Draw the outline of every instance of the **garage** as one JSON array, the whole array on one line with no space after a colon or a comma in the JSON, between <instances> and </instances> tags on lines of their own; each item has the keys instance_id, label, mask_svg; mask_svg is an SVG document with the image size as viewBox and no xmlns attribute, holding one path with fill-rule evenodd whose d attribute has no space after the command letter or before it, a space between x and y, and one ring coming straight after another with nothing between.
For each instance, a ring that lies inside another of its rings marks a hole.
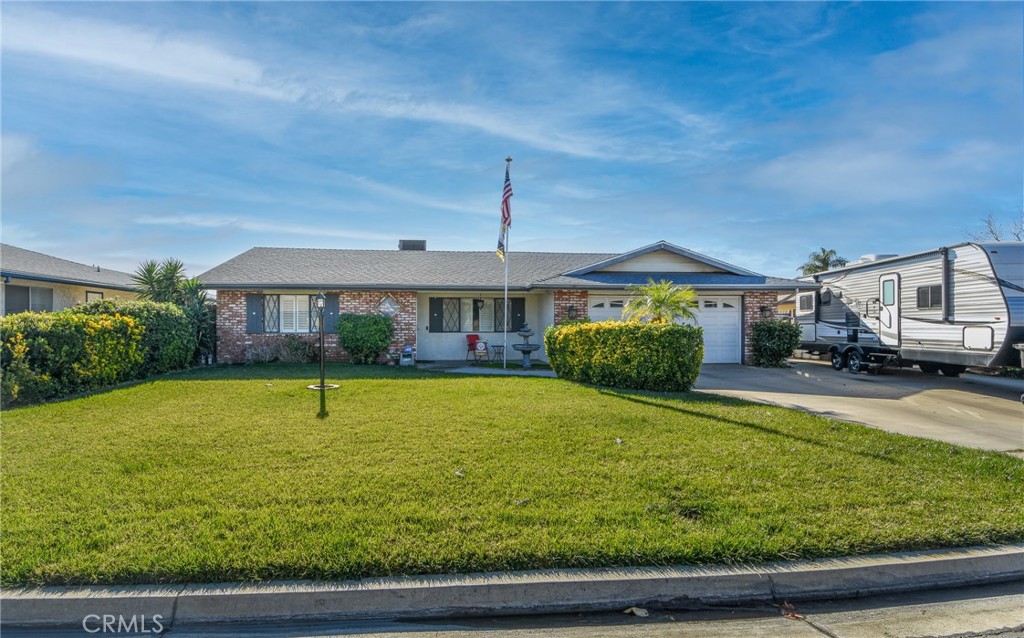
<instances>
[{"instance_id":1,"label":"garage","mask_svg":"<svg viewBox=\"0 0 1024 638\"><path fill-rule=\"evenodd\" d=\"M697 301L698 305L697 322L704 330L704 363L740 363L742 359L742 305L740 296L715 296L699 295ZM610 319L619 320L628 297L623 295L613 296L591 295L589 299L589 317L594 321L601 321Z\"/></svg>"}]
</instances>

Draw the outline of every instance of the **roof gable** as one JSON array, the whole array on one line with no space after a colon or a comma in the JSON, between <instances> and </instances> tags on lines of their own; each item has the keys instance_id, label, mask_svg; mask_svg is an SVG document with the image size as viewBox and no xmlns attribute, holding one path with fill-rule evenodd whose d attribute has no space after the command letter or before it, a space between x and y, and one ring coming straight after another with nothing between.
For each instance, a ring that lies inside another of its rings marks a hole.
<instances>
[{"instance_id":1,"label":"roof gable","mask_svg":"<svg viewBox=\"0 0 1024 638\"><path fill-rule=\"evenodd\" d=\"M66 284L96 286L128 291L136 289L131 274L79 263L7 244L0 244L0 271L3 275L16 278Z\"/></svg>"},{"instance_id":2,"label":"roof gable","mask_svg":"<svg viewBox=\"0 0 1024 638\"><path fill-rule=\"evenodd\" d=\"M665 241L659 242L565 273L568 276L579 276L603 272L717 273L751 276L759 276L753 272L675 245Z\"/></svg>"}]
</instances>

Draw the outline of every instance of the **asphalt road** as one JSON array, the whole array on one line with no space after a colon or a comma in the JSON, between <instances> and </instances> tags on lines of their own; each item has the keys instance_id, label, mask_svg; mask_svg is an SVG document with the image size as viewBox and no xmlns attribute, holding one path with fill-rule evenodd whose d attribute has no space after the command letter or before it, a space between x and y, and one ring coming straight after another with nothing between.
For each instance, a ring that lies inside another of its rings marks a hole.
<instances>
[{"instance_id":1,"label":"asphalt road","mask_svg":"<svg viewBox=\"0 0 1024 638\"><path fill-rule=\"evenodd\" d=\"M915 369L886 370L877 375L833 370L827 362L792 360L790 369L770 369L731 365L704 365L695 386L697 390L800 409L817 414L860 423L898 433L940 440L959 445L1006 452L1024 458L1024 405L1020 402L1024 389L1024 381L985 377L969 374L956 378L924 374Z\"/></svg>"}]
</instances>

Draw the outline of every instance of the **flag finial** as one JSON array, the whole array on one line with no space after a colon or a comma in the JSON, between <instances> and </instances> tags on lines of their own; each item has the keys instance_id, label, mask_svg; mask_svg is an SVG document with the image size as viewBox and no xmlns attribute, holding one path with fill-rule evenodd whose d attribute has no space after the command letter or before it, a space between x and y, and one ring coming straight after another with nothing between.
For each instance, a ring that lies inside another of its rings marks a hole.
<instances>
[{"instance_id":1,"label":"flag finial","mask_svg":"<svg viewBox=\"0 0 1024 638\"><path fill-rule=\"evenodd\" d=\"M507 156L506 158L506 162L509 163L510 163L514 160L513 159L511 156Z\"/></svg>"}]
</instances>

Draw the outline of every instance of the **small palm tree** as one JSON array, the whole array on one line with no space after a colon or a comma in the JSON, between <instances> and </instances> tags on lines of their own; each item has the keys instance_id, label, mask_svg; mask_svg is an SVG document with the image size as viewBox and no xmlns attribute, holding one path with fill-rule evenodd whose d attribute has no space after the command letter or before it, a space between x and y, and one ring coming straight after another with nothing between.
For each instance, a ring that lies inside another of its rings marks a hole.
<instances>
[{"instance_id":1,"label":"small palm tree","mask_svg":"<svg viewBox=\"0 0 1024 638\"><path fill-rule=\"evenodd\" d=\"M664 279L656 283L650 278L647 284L628 287L633 295L623 309L623 318L632 321L646 321L650 323L674 323L678 320L695 319L696 293L691 286L678 286Z\"/></svg>"},{"instance_id":2,"label":"small palm tree","mask_svg":"<svg viewBox=\"0 0 1024 638\"><path fill-rule=\"evenodd\" d=\"M179 259L167 259L159 264L153 260L143 261L131 277L136 284L137 292L141 298L159 302L171 302L184 306L183 284L187 281L185 277L185 266Z\"/></svg>"},{"instance_id":3,"label":"small palm tree","mask_svg":"<svg viewBox=\"0 0 1024 638\"><path fill-rule=\"evenodd\" d=\"M837 252L833 249L826 249L822 246L819 251L813 252L808 256L808 261L800 267L803 275L809 275L830 270L834 268L845 266L848 262L845 258L839 256Z\"/></svg>"}]
</instances>

